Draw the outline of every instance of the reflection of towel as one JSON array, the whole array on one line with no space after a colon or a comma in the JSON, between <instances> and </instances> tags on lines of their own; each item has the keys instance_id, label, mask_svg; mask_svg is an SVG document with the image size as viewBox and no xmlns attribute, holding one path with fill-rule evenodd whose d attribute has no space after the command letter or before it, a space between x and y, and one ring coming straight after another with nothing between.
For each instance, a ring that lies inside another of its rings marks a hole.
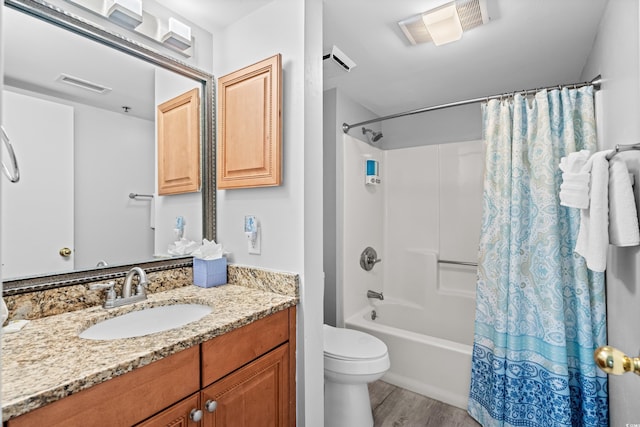
<instances>
[{"instance_id":1,"label":"reflection of towel","mask_svg":"<svg viewBox=\"0 0 640 427\"><path fill-rule=\"evenodd\" d=\"M588 268L594 271L601 272L605 271L608 245L609 241L608 230L608 224L609 202L608 198L609 182L609 163L606 156L611 150L594 153L582 169L586 172L590 172L590 201L588 209L581 209L580 226L575 251L585 258Z\"/></svg>"},{"instance_id":2,"label":"reflection of towel","mask_svg":"<svg viewBox=\"0 0 640 427\"><path fill-rule=\"evenodd\" d=\"M560 204L564 206L585 209L589 206L589 182L590 178L589 171L582 170L589 158L590 153L587 149L582 151L570 153L568 156L562 158L559 167L563 172L562 176L563 182L560 187L559 197L560 199Z\"/></svg>"},{"instance_id":3,"label":"reflection of towel","mask_svg":"<svg viewBox=\"0 0 640 427\"><path fill-rule=\"evenodd\" d=\"M150 228L154 230L155 230L155 198L156 197L152 196L150 202L150 215L149 220Z\"/></svg>"},{"instance_id":4,"label":"reflection of towel","mask_svg":"<svg viewBox=\"0 0 640 427\"><path fill-rule=\"evenodd\" d=\"M634 196L628 171L625 161L618 157L613 157L609 163L609 239L610 243L616 246L635 246L640 244L640 233Z\"/></svg>"}]
</instances>

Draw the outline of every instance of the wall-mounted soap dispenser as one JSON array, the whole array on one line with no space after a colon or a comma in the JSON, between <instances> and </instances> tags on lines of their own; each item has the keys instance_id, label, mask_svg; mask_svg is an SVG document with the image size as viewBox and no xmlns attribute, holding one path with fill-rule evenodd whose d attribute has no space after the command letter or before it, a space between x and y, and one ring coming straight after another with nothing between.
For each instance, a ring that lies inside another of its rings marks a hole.
<instances>
[{"instance_id":1,"label":"wall-mounted soap dispenser","mask_svg":"<svg viewBox=\"0 0 640 427\"><path fill-rule=\"evenodd\" d=\"M365 159L365 184L372 185L376 185L381 183L379 175L379 161L372 159Z\"/></svg>"}]
</instances>

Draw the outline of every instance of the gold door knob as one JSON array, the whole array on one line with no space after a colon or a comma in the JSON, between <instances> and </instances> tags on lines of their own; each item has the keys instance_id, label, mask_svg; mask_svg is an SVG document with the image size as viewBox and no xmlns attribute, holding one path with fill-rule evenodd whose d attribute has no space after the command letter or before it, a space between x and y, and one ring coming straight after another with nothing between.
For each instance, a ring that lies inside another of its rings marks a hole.
<instances>
[{"instance_id":1,"label":"gold door knob","mask_svg":"<svg viewBox=\"0 0 640 427\"><path fill-rule=\"evenodd\" d=\"M608 374L619 375L628 372L633 372L636 374L640 375L640 357L631 358L616 348L608 346L601 346L594 353L594 359L598 367Z\"/></svg>"},{"instance_id":2,"label":"gold door knob","mask_svg":"<svg viewBox=\"0 0 640 427\"><path fill-rule=\"evenodd\" d=\"M59 249L59 254L63 257L69 257L72 253L71 249L66 247Z\"/></svg>"}]
</instances>

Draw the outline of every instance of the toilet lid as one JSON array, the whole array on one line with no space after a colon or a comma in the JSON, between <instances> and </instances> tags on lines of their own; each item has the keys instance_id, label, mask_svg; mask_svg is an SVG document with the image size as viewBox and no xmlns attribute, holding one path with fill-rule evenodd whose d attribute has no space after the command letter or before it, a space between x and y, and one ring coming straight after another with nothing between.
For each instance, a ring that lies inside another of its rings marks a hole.
<instances>
[{"instance_id":1,"label":"toilet lid","mask_svg":"<svg viewBox=\"0 0 640 427\"><path fill-rule=\"evenodd\" d=\"M351 329L337 328L327 325L323 325L324 335L324 355L345 360L366 359L373 359L382 357L387 354L387 347L380 339L365 333Z\"/></svg>"}]
</instances>

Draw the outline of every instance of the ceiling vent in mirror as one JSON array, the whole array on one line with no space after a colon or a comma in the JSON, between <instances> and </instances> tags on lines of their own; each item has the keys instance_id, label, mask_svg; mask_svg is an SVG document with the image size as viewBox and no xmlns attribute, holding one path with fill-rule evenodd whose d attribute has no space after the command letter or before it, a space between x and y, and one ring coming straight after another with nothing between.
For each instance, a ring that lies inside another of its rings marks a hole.
<instances>
[{"instance_id":1,"label":"ceiling vent in mirror","mask_svg":"<svg viewBox=\"0 0 640 427\"><path fill-rule=\"evenodd\" d=\"M485 0L458 0L449 3L445 3L435 8L404 19L398 23L404 34L412 45L431 42L436 45L440 45L459 40L464 32L481 25L489 21Z\"/></svg>"},{"instance_id":2,"label":"ceiling vent in mirror","mask_svg":"<svg viewBox=\"0 0 640 427\"><path fill-rule=\"evenodd\" d=\"M55 80L59 82L64 83L100 94L104 94L110 92L112 89L100 84L91 82L80 78L68 75L63 73Z\"/></svg>"}]
</instances>

